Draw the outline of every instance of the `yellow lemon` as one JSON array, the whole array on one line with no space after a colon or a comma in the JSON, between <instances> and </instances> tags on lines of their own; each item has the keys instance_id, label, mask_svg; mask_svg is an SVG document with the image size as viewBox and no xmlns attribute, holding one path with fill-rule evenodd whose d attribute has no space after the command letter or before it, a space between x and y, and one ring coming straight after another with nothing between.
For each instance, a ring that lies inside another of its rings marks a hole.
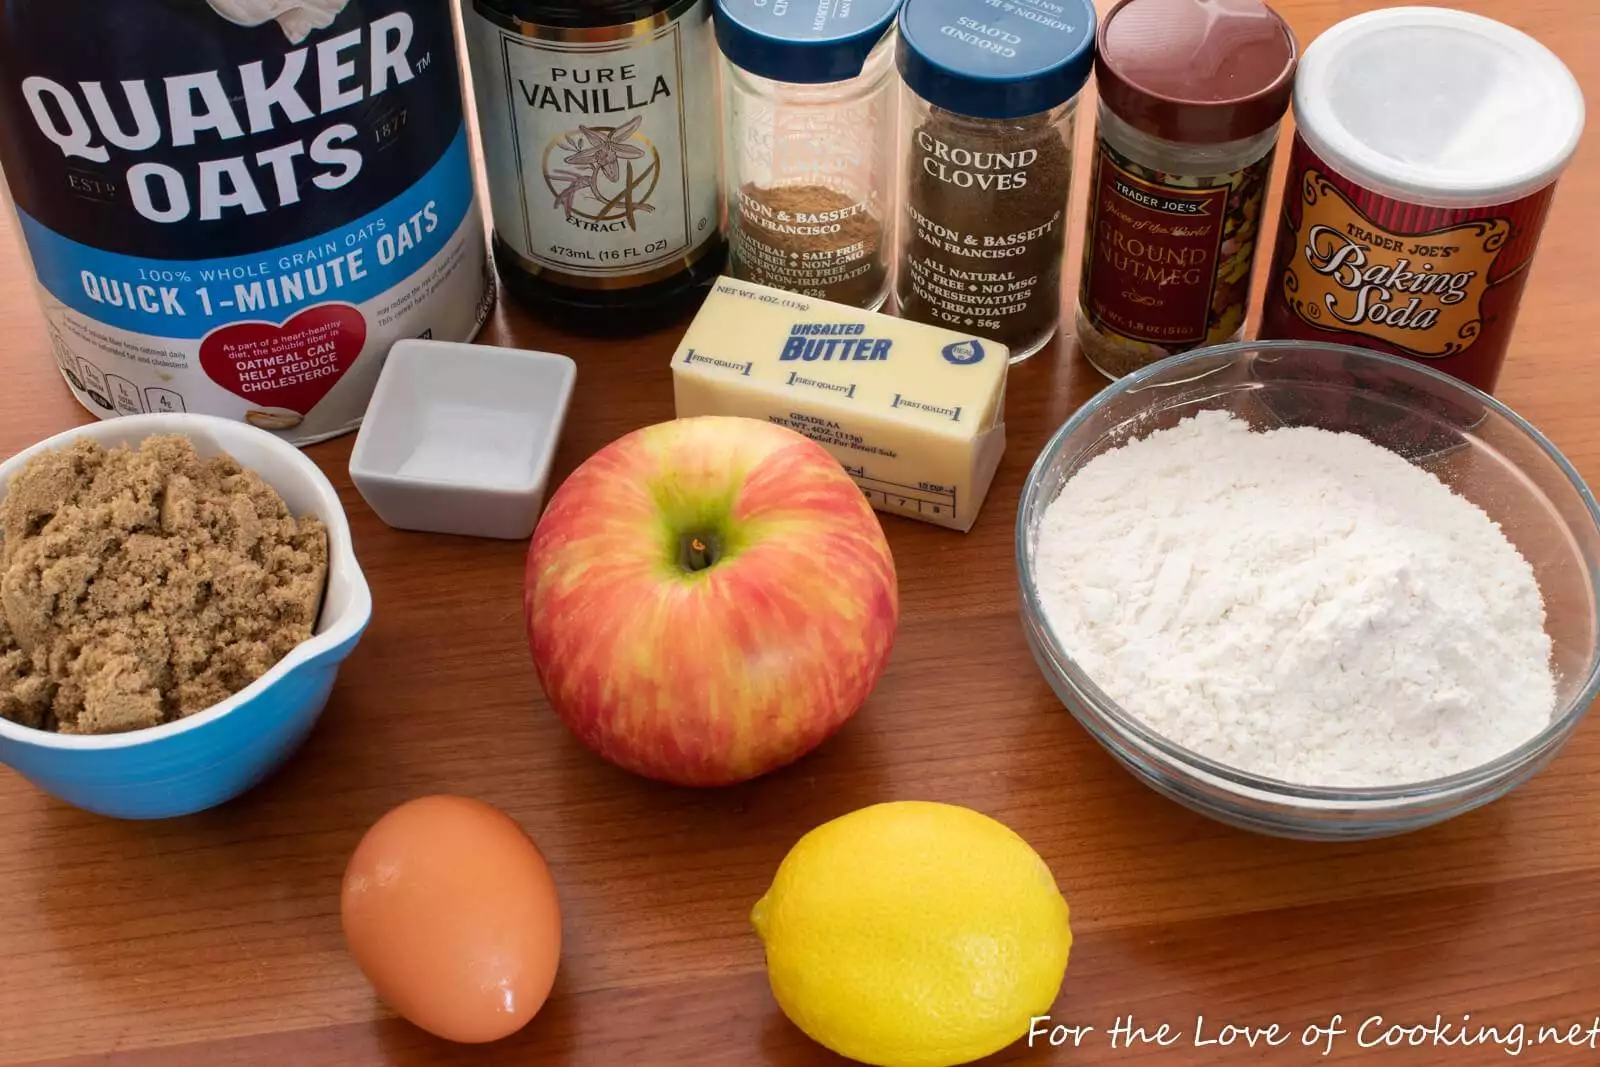
<instances>
[{"instance_id":1,"label":"yellow lemon","mask_svg":"<svg viewBox=\"0 0 1600 1067\"><path fill-rule=\"evenodd\" d=\"M1060 991L1070 948L1069 910L1046 864L1028 844L1003 824L967 808L927 802L898 802L869 806L825 824L804 835L781 863L773 884L751 913L752 923L765 946L770 986L781 1009L806 1035L839 1054L876 1067L954 1067L996 1052L1026 1034L1033 1016L1046 1014Z\"/></svg>"}]
</instances>

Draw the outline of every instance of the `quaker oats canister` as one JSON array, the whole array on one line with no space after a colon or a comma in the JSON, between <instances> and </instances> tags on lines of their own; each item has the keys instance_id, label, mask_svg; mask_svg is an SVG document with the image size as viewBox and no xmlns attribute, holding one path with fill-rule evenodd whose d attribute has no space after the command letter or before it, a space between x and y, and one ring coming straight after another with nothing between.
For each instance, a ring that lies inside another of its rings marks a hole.
<instances>
[{"instance_id":1,"label":"quaker oats canister","mask_svg":"<svg viewBox=\"0 0 1600 1067\"><path fill-rule=\"evenodd\" d=\"M1489 392L1495 387L1557 180L1576 148L1584 122L1584 102L1574 77L1549 49L1517 30L1480 16L1441 8L1404 7L1369 12L1336 25L1307 48L1297 74L1293 104L1298 129L1285 188L1284 207L1260 336L1350 343L1416 359Z\"/></svg>"},{"instance_id":2,"label":"quaker oats canister","mask_svg":"<svg viewBox=\"0 0 1600 1067\"><path fill-rule=\"evenodd\" d=\"M0 156L61 372L80 402L100 418L145 412L195 412L243 420L303 445L358 426L389 346L401 338L471 339L487 316L494 294L469 152L451 6L441 0L8 0L0 5Z\"/></svg>"}]
</instances>

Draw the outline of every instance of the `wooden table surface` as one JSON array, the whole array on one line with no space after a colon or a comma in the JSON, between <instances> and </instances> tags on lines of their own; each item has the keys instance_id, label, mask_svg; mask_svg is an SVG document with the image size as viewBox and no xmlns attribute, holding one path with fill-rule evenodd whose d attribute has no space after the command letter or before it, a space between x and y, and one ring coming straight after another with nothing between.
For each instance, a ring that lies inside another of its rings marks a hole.
<instances>
[{"instance_id":1,"label":"wooden table surface","mask_svg":"<svg viewBox=\"0 0 1600 1067\"><path fill-rule=\"evenodd\" d=\"M1548 771L1509 798L1441 827L1383 843L1294 844L1227 829L1181 809L1134 782L1062 710L1028 655L1017 617L1011 526L1023 477L1050 432L1104 383L1063 343L1014 370L1008 403L1010 446L979 523L968 536L885 516L900 575L904 619L889 670L856 721L809 759L748 786L700 793L652 785L605 765L574 742L544 702L529 662L520 609L523 545L394 532L379 522L348 482L349 436L309 450L338 486L375 599L374 623L343 671L322 723L288 768L240 800L200 816L152 824L115 822L66 807L0 768L0 1066L58 1061L119 1067L521 1065L584 1067L839 1063L790 1026L772 1002L747 914L790 845L810 827L869 803L913 797L968 805L1006 821L1045 856L1071 903L1077 940L1055 1020L1095 1026L1081 1049L1014 1046L995 1063L1311 1061L1319 1050L1195 1047L1195 1021L1302 1027L1343 1016L1334 1059L1455 1064L1506 1062L1498 1048L1360 1049L1355 1030L1371 1016L1409 1023L1446 1020L1591 1026L1600 1011L1600 724L1586 725ZM343 948L337 915L341 870L363 831L392 805L438 791L479 796L517 817L546 853L562 893L567 943L554 998L524 1032L496 1046L463 1049L429 1037L384 1011ZM1600 274L1600 136L1592 132L1560 189L1532 278L1499 395L1546 432L1592 482L1600 483L1600 375L1593 294ZM619 434L673 416L667 361L677 333L603 344L556 335L504 302L481 340L571 352L581 367L557 478ZM7 243L0 268L0 457L88 418L56 376L22 257ZM1571 65L1593 101L1600 101L1600 7L1591 0L1457 0L1541 37ZM1371 0L1278 0L1303 42ZM1106 1031L1130 1014L1138 1025L1170 1024L1180 1037L1170 1048L1112 1049ZM1543 1047L1516 1062L1595 1062L1597 1052Z\"/></svg>"}]
</instances>

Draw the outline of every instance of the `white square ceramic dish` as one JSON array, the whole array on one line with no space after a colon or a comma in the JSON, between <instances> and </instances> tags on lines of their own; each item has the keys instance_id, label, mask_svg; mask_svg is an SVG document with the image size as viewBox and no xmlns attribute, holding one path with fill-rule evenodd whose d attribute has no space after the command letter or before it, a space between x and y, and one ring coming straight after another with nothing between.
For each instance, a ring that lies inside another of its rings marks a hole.
<instances>
[{"instance_id":1,"label":"white square ceramic dish","mask_svg":"<svg viewBox=\"0 0 1600 1067\"><path fill-rule=\"evenodd\" d=\"M541 512L551 464L564 423L577 371L571 358L555 354L461 343L407 340L392 346L357 438L348 469L359 493L386 524L401 529L506 539L529 538Z\"/></svg>"}]
</instances>

